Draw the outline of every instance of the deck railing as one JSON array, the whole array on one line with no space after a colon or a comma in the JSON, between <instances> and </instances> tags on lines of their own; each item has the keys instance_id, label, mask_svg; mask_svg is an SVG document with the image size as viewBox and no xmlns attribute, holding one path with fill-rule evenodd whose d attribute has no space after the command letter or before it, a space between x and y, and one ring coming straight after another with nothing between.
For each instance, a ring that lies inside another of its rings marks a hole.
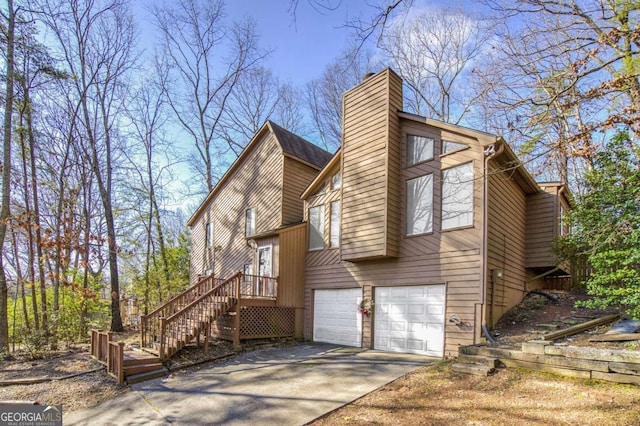
<instances>
[{"instance_id":1,"label":"deck railing","mask_svg":"<svg viewBox=\"0 0 640 426\"><path fill-rule=\"evenodd\" d=\"M113 332L103 332L98 330L92 329L91 332L91 355L96 358L99 362L106 363L108 355L108 348L109 342L113 341Z\"/></svg>"},{"instance_id":2,"label":"deck railing","mask_svg":"<svg viewBox=\"0 0 640 426\"><path fill-rule=\"evenodd\" d=\"M113 342L113 333L109 332L104 332L97 330L91 330L91 355L95 357L98 361L106 365L107 373L111 375L117 379L119 385L124 384L124 342Z\"/></svg>"},{"instance_id":3,"label":"deck railing","mask_svg":"<svg viewBox=\"0 0 640 426\"><path fill-rule=\"evenodd\" d=\"M270 277L251 275L243 275L241 290L241 294L243 298L261 298L276 299L278 290L278 279Z\"/></svg>"},{"instance_id":4,"label":"deck railing","mask_svg":"<svg viewBox=\"0 0 640 426\"><path fill-rule=\"evenodd\" d=\"M201 333L205 333L205 343L208 339L211 325L218 317L227 312L229 308L238 303L241 297L242 273L238 273L194 300L178 312L166 318L160 318L159 349L159 358L164 361L174 354Z\"/></svg>"},{"instance_id":5,"label":"deck railing","mask_svg":"<svg viewBox=\"0 0 640 426\"><path fill-rule=\"evenodd\" d=\"M124 342L109 342L107 362L107 373L115 377L119 385L123 385L125 377L124 372Z\"/></svg>"},{"instance_id":6,"label":"deck railing","mask_svg":"<svg viewBox=\"0 0 640 426\"><path fill-rule=\"evenodd\" d=\"M222 279L216 278L212 275L201 278L198 282L181 293L175 296L148 314L140 317L141 337L141 348L151 348L154 341L155 342L160 334L160 319L170 317L181 310L202 295L208 292L224 281Z\"/></svg>"}]
</instances>

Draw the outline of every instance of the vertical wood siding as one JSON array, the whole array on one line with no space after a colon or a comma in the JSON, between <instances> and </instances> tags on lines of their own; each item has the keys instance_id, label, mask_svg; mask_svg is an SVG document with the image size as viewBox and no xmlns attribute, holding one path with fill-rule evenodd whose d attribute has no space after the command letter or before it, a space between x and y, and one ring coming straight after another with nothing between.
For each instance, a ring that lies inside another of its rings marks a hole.
<instances>
[{"instance_id":1,"label":"vertical wood siding","mask_svg":"<svg viewBox=\"0 0 640 426\"><path fill-rule=\"evenodd\" d=\"M278 298L277 302L278 306L283 306L300 308L304 308L304 260L305 258L306 224L296 226L282 230L279 235L280 243L280 256Z\"/></svg>"},{"instance_id":2,"label":"vertical wood siding","mask_svg":"<svg viewBox=\"0 0 640 426\"><path fill-rule=\"evenodd\" d=\"M305 271L306 237L307 228L306 223L298 226L285 229L280 232L279 239L280 243L279 260L279 276L277 306L292 307L296 309L295 330L295 337L301 338L303 334L304 308L304 303L305 291L304 287Z\"/></svg>"},{"instance_id":3,"label":"vertical wood siding","mask_svg":"<svg viewBox=\"0 0 640 426\"><path fill-rule=\"evenodd\" d=\"M526 291L525 250L525 235L527 208L527 199L522 189L510 177L509 172L502 172L499 167L492 165L490 169L489 182L488 226L487 279L487 323L492 327L506 311L520 302ZM491 270L503 270L503 278L499 280Z\"/></svg>"},{"instance_id":4,"label":"vertical wood siding","mask_svg":"<svg viewBox=\"0 0 640 426\"><path fill-rule=\"evenodd\" d=\"M526 266L529 268L537 268L544 269L553 268L557 262L556 256L552 253L551 244L552 240L558 236L559 210L558 203L560 202L557 194L558 186L551 186L545 188L544 192L538 194L530 195L527 200L527 224L526 231L527 251Z\"/></svg>"},{"instance_id":5,"label":"vertical wood siding","mask_svg":"<svg viewBox=\"0 0 640 426\"><path fill-rule=\"evenodd\" d=\"M397 209L398 167L394 160L398 155L397 139L399 135L399 120L396 113L402 106L402 82L396 74L387 69L359 85L345 94L343 100L342 193L342 230L343 242L341 249L343 259L354 260L397 255L399 226ZM395 162L391 168L390 161Z\"/></svg>"}]
</instances>

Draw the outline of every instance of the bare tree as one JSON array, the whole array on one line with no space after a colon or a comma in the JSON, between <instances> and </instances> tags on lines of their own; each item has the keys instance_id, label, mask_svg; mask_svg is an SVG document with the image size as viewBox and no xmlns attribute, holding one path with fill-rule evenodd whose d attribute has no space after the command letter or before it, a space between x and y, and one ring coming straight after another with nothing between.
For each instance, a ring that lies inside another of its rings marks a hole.
<instances>
[{"instance_id":1,"label":"bare tree","mask_svg":"<svg viewBox=\"0 0 640 426\"><path fill-rule=\"evenodd\" d=\"M152 9L160 32L162 51L171 66L171 76L165 87L169 104L182 128L191 139L196 152L191 164L204 186L204 191L209 192L216 183L216 174L220 159L230 150L237 155L243 147L233 140L220 141L216 139L220 131L221 117L232 93L241 76L264 57L258 49L254 23L250 21L229 26L225 21L222 0L181 0L171 5L159 5Z\"/></svg>"},{"instance_id":2,"label":"bare tree","mask_svg":"<svg viewBox=\"0 0 640 426\"><path fill-rule=\"evenodd\" d=\"M152 262L161 271L164 281L155 283L159 301L163 300L170 279L169 262L160 201L163 175L172 164L167 158L162 158L162 152L170 152L170 144L164 139L164 127L167 121L166 100L163 90L166 85L167 72L162 63L157 63L151 76L142 81L135 93L128 111L129 119L132 125L133 137L136 142L136 156L127 155L139 180L137 185L130 182L133 191L139 194L140 203L139 208L147 211L141 211L137 221L144 224L144 240L146 245L144 251L143 274L145 282L145 308L148 308L152 286L150 274ZM158 252L160 265L156 265Z\"/></svg>"},{"instance_id":3,"label":"bare tree","mask_svg":"<svg viewBox=\"0 0 640 426\"><path fill-rule=\"evenodd\" d=\"M14 110L13 104L14 96L14 78L15 26L16 18L13 0L7 0L7 11L2 14L5 21L2 26L3 33L6 43L5 95L3 129L3 152L2 175L2 198L0 210L0 252L4 252L4 247L8 221L10 217L11 183L11 160L12 138L12 118ZM0 255L0 352L8 351L9 347L8 320L8 293L7 276L2 255Z\"/></svg>"},{"instance_id":4,"label":"bare tree","mask_svg":"<svg viewBox=\"0 0 640 426\"><path fill-rule=\"evenodd\" d=\"M117 132L117 122L122 113L127 91L124 85L133 60L132 49L134 42L134 25L125 0L94 0L80 4L74 1L65 3L43 0L40 4L43 21L52 29L70 74L74 75L73 86L79 108L79 122L86 133L86 142L83 146L84 159L91 165L102 203L106 227L111 291L111 331L119 331L123 329L119 306L119 302L118 247L113 203L115 159L118 151L119 136Z\"/></svg>"},{"instance_id":5,"label":"bare tree","mask_svg":"<svg viewBox=\"0 0 640 426\"><path fill-rule=\"evenodd\" d=\"M342 96L344 92L358 84L370 69L371 53L351 46L336 60L327 66L320 77L312 80L306 86L306 99L314 128L325 148L330 151L336 150L341 145L342 129Z\"/></svg>"},{"instance_id":6,"label":"bare tree","mask_svg":"<svg viewBox=\"0 0 640 426\"><path fill-rule=\"evenodd\" d=\"M378 44L384 36L389 24L394 18L401 17L406 17L411 10L414 4L414 0L383 0L385 1L367 3L368 7L366 16L359 16L347 19L345 26L352 29L355 37L354 42L354 47L356 51L361 50L367 41L374 38ZM306 3L320 14L336 11L342 6L344 0L306 0ZM289 5L288 10L295 22L300 0L289 0Z\"/></svg>"},{"instance_id":7,"label":"bare tree","mask_svg":"<svg viewBox=\"0 0 640 426\"><path fill-rule=\"evenodd\" d=\"M478 91L472 81L477 73L480 58L489 47L492 36L489 22L481 18L472 17L461 10L447 9L430 9L410 18L394 20L388 27L379 45L386 61L400 74L407 89L404 95L407 108L415 113L455 124L459 124L470 112L482 94L483 87Z\"/></svg>"},{"instance_id":8,"label":"bare tree","mask_svg":"<svg viewBox=\"0 0 640 426\"><path fill-rule=\"evenodd\" d=\"M243 147L261 127L267 119L271 119L293 132L301 132L303 118L300 97L296 89L287 84L282 84L272 72L264 67L258 66L243 73L230 96L225 109L221 118L221 134L230 146Z\"/></svg>"},{"instance_id":9,"label":"bare tree","mask_svg":"<svg viewBox=\"0 0 640 426\"><path fill-rule=\"evenodd\" d=\"M496 44L496 59L503 73L491 77L494 88L489 99L493 100L491 114L502 115L515 137L521 132L521 144L538 155L551 154L558 165L560 179L571 180L567 171L591 159L600 144L595 138L618 126L628 126L636 137L640 136L640 75L636 65L640 49L637 33L640 6L635 2L620 2L612 0L559 1L551 0L484 0L506 24L496 27L499 31L500 43Z\"/></svg>"}]
</instances>

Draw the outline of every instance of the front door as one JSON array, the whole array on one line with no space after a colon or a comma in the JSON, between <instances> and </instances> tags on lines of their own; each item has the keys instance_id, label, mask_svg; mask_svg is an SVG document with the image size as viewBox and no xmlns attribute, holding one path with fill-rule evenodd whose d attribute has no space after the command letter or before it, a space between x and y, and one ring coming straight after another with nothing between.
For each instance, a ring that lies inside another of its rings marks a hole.
<instances>
[{"instance_id":1,"label":"front door","mask_svg":"<svg viewBox=\"0 0 640 426\"><path fill-rule=\"evenodd\" d=\"M258 247L258 273L259 277L256 281L256 295L265 296L269 296L268 284L272 281L263 279L262 277L272 277L272 247L270 246Z\"/></svg>"}]
</instances>

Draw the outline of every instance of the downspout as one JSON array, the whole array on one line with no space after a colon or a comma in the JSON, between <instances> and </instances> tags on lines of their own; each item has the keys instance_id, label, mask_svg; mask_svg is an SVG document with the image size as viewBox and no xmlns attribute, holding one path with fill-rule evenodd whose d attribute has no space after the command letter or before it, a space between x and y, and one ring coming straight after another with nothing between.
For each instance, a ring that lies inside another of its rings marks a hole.
<instances>
[{"instance_id":1,"label":"downspout","mask_svg":"<svg viewBox=\"0 0 640 426\"><path fill-rule=\"evenodd\" d=\"M488 267L487 263L488 241L488 200L489 168L489 161L498 156L504 151L504 142L499 144L497 151L496 146L499 142L497 137L495 143L488 146L484 151L484 168L483 191L483 214L482 235L481 254L480 258L481 264L481 277L482 292L480 304L481 306L481 318L482 330L488 340L493 343L497 342L489 332L486 321L486 309L485 309L487 293L487 283Z\"/></svg>"}]
</instances>

